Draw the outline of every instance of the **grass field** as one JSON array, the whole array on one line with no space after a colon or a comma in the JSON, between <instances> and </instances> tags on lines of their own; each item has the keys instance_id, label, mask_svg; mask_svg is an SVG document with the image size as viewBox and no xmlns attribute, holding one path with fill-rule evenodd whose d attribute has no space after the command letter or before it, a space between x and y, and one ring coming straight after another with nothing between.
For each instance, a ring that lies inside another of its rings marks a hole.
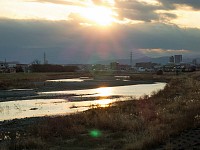
<instances>
[{"instance_id":1,"label":"grass field","mask_svg":"<svg viewBox=\"0 0 200 150\"><path fill-rule=\"evenodd\" d=\"M47 80L60 79L72 78L83 77L92 77L96 79L109 79L115 76L116 75L129 75L131 80L132 80L139 81L137 80L146 81L162 81L167 82L171 80L174 76L174 73L165 73L165 74L161 76L151 73L143 74L145 73L140 74L136 73L118 73L108 72L98 73L100 72L95 73L89 72L85 73L81 72L78 73L74 72L62 72L60 73L1 73L0 76L0 90L4 90L16 88L37 88L39 87L35 85L35 82L43 82Z\"/></svg>"},{"instance_id":2,"label":"grass field","mask_svg":"<svg viewBox=\"0 0 200 150\"><path fill-rule=\"evenodd\" d=\"M86 73L79 74L72 72L68 72L66 73L4 73L0 74L0 90L16 88L35 88L34 82L42 82L48 80L55 79L74 78L82 76L90 76L90 74Z\"/></svg>"},{"instance_id":3,"label":"grass field","mask_svg":"<svg viewBox=\"0 0 200 150\"><path fill-rule=\"evenodd\" d=\"M4 149L53 149L57 150L64 149L125 149L129 150L142 149L153 149L165 141L172 136L177 135L186 129L200 127L200 73L196 72L176 77L171 77L171 79L164 90L154 93L152 97L145 96L137 100L132 100L123 102L119 102L112 106L104 108L99 107L91 109L82 113L65 116L44 118L41 122L41 120L32 124L27 125L22 129L13 129L8 133L2 131L0 135L3 140L0 143L0 147ZM8 125L12 126L12 122Z\"/></svg>"}]
</instances>

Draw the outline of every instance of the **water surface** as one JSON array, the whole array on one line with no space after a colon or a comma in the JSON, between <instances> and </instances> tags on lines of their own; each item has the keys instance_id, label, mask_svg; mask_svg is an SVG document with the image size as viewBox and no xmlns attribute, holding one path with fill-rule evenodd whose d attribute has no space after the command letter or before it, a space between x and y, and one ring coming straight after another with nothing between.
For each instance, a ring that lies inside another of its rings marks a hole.
<instances>
[{"instance_id":1,"label":"water surface","mask_svg":"<svg viewBox=\"0 0 200 150\"><path fill-rule=\"evenodd\" d=\"M66 98L68 99L39 99L19 100L4 102L0 102L0 121L14 119L18 118L35 117L44 116L57 115L74 113L84 111L89 109L97 105L103 107L107 106L111 103L118 101L128 100L132 96L138 98L145 94L150 96L153 91L162 90L166 84L164 83L156 83L154 84L148 84L130 85L126 86L106 87L102 87L94 89L78 90L65 91L47 92L42 92L37 94L43 95L47 95L46 96L54 94L74 94L79 95ZM107 96L113 96L116 95L124 96L125 97L115 98L104 98ZM89 100L83 101L88 98ZM82 96L84 98L82 101Z\"/></svg>"},{"instance_id":2,"label":"water surface","mask_svg":"<svg viewBox=\"0 0 200 150\"><path fill-rule=\"evenodd\" d=\"M60 79L52 80L48 80L45 82L82 82L86 81L93 80L92 78L84 77L81 77L79 78L64 79Z\"/></svg>"},{"instance_id":3,"label":"water surface","mask_svg":"<svg viewBox=\"0 0 200 150\"><path fill-rule=\"evenodd\" d=\"M94 96L111 96L115 95L128 96L133 96L137 98L138 98L143 95L146 94L146 95L150 95L153 91L157 91L158 90L163 89L166 84L167 83L156 83L152 84L145 84L131 85L123 86L107 87L103 87L92 89L78 90L60 91L44 92L38 93L41 94L71 94L86 95L86 94Z\"/></svg>"}]
</instances>

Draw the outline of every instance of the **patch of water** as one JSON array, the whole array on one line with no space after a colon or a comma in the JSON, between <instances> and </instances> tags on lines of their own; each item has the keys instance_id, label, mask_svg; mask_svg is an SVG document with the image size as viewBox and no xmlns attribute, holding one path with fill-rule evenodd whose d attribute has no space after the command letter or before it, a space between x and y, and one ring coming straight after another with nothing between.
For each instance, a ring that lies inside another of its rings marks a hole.
<instances>
[{"instance_id":1,"label":"patch of water","mask_svg":"<svg viewBox=\"0 0 200 150\"><path fill-rule=\"evenodd\" d=\"M47 82L82 82L86 81L93 80L92 78L82 77L78 78L66 79L49 80L45 81Z\"/></svg>"},{"instance_id":2,"label":"patch of water","mask_svg":"<svg viewBox=\"0 0 200 150\"><path fill-rule=\"evenodd\" d=\"M71 102L69 97L69 99L68 100L62 99L40 99L20 100L5 102L0 102L0 121L7 120L15 119L18 118L35 117L44 116L57 115L74 113L87 110L91 108L91 106L97 105L103 107L107 106L111 103L118 101L127 100L127 96L132 96L138 98L144 95L144 94L149 95L154 91L160 90L164 88L166 84L164 83L156 83L154 84L150 84L130 85L126 86L108 87L102 87L94 89L79 90L65 91L51 92L47 92L37 93L42 95L61 94L73 94L82 95L85 97L90 97L90 100L82 101L76 101L76 97L73 97L75 101ZM115 95L126 96L124 97L117 98L111 99L105 99L97 100L97 97L112 96L113 96Z\"/></svg>"},{"instance_id":3,"label":"patch of water","mask_svg":"<svg viewBox=\"0 0 200 150\"><path fill-rule=\"evenodd\" d=\"M87 110L95 106L105 107L111 103L112 103L118 100L116 99L112 99L94 100L88 101L72 102L62 99L50 99L46 100L42 99L38 99L34 100L22 100L6 102L1 102L0 109L0 121L16 119L24 118L29 117L51 116L54 115L61 115L75 113Z\"/></svg>"},{"instance_id":4,"label":"patch of water","mask_svg":"<svg viewBox=\"0 0 200 150\"><path fill-rule=\"evenodd\" d=\"M38 94L70 94L85 95L100 96L112 96L116 95L125 96L133 96L137 98L138 98L145 94L148 95L149 95L154 91L156 91L164 88L166 84L167 83L156 83L152 84L147 84L129 85L125 86L107 87L102 87L94 89L77 90L65 91L60 91L42 92Z\"/></svg>"}]
</instances>

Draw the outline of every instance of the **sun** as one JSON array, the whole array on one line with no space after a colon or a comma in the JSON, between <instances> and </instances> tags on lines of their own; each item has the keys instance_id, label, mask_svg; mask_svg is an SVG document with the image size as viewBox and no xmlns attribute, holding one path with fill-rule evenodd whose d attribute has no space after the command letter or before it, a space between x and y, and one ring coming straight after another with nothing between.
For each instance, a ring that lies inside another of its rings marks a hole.
<instances>
[{"instance_id":1,"label":"sun","mask_svg":"<svg viewBox=\"0 0 200 150\"><path fill-rule=\"evenodd\" d=\"M81 12L81 16L90 21L98 25L103 26L108 26L112 24L112 23L116 21L115 20L116 13L112 11L113 10L107 7L99 6L91 6L93 7L89 7L85 8L83 12Z\"/></svg>"}]
</instances>

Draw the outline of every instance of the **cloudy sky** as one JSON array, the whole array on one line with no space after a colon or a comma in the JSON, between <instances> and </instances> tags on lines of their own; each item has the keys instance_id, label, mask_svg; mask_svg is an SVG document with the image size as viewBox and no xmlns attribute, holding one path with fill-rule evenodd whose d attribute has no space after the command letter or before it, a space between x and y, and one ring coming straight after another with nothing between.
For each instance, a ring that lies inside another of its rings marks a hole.
<instances>
[{"instance_id":1,"label":"cloudy sky","mask_svg":"<svg viewBox=\"0 0 200 150\"><path fill-rule=\"evenodd\" d=\"M200 54L200 0L0 0L0 61L6 59L9 61L19 61L22 63L29 63L36 59L43 60L43 52L46 52L47 58L50 63L91 63L100 60L123 58L128 58L131 51L133 52L135 58L146 56L154 57L167 56L178 54L182 54L185 56L196 56Z\"/></svg>"}]
</instances>

